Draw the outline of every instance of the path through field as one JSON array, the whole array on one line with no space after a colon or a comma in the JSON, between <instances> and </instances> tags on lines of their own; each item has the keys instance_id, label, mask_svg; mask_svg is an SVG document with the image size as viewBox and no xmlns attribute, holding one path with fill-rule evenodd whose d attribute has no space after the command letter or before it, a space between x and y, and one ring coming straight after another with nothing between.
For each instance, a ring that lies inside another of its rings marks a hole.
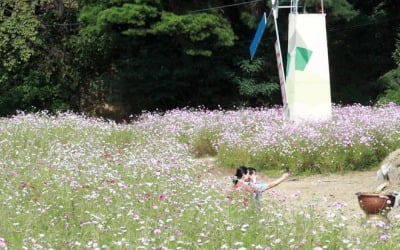
<instances>
[{"instance_id":1,"label":"path through field","mask_svg":"<svg viewBox=\"0 0 400 250\"><path fill-rule=\"evenodd\" d=\"M363 221L365 215L359 206L356 194L358 192L365 192L372 191L377 187L379 183L376 178L376 170L371 171L355 172L344 174L316 175L306 177L298 176L292 176L285 182L263 194L263 199L264 203L273 196L283 200L290 206L297 207L303 210L310 206L317 209L320 209L326 213L332 212L335 214L339 214L357 222ZM231 178L234 174L235 170L226 168L216 167L212 158L204 159L204 163L208 166L211 177L216 179L216 181L226 182L227 186L231 185ZM395 208L390 212L388 216L391 221L400 220L400 208ZM274 178L266 176L260 172L259 181L265 183L274 179ZM288 200L287 197L293 197ZM361 225L357 223L357 227Z\"/></svg>"}]
</instances>

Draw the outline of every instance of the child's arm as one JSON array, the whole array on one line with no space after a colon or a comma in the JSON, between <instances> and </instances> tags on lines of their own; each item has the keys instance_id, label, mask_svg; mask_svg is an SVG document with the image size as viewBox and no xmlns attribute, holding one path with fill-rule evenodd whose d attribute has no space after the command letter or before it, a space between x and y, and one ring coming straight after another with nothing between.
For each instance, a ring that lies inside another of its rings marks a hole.
<instances>
[{"instance_id":1,"label":"child's arm","mask_svg":"<svg viewBox=\"0 0 400 250\"><path fill-rule=\"evenodd\" d=\"M284 173L281 177L268 184L267 188L265 189L267 190L272 188L278 185L287 179L290 175L290 173Z\"/></svg>"},{"instance_id":2,"label":"child's arm","mask_svg":"<svg viewBox=\"0 0 400 250\"><path fill-rule=\"evenodd\" d=\"M257 187L255 186L243 183L241 183L241 188L246 191L249 192L254 193L259 192Z\"/></svg>"}]
</instances>

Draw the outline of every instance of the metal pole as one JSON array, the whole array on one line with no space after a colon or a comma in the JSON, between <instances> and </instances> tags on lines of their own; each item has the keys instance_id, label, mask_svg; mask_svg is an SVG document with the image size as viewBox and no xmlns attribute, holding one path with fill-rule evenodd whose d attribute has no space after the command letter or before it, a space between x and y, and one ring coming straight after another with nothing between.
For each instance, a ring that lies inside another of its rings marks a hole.
<instances>
[{"instance_id":1,"label":"metal pole","mask_svg":"<svg viewBox=\"0 0 400 250\"><path fill-rule=\"evenodd\" d=\"M277 23L276 16L274 16L274 22L276 34L277 40L277 44L279 51L280 62L283 63L281 49L280 41L279 36L278 28ZM287 97L286 90L284 90L283 103L284 108L286 111L287 107ZM286 87L285 80L285 75L284 68L282 67L284 86L281 86L282 89L282 87L284 88Z\"/></svg>"},{"instance_id":2,"label":"metal pole","mask_svg":"<svg viewBox=\"0 0 400 250\"><path fill-rule=\"evenodd\" d=\"M324 13L324 5L323 0L321 0L321 13Z\"/></svg>"},{"instance_id":3,"label":"metal pole","mask_svg":"<svg viewBox=\"0 0 400 250\"><path fill-rule=\"evenodd\" d=\"M298 14L298 0L291 0L291 14Z\"/></svg>"}]
</instances>

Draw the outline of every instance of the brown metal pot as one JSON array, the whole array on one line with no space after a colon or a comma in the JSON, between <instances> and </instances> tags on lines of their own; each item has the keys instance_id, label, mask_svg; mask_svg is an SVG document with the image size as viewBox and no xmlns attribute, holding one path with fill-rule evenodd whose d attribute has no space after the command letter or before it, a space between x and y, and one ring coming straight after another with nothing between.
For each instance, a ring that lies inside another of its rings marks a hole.
<instances>
[{"instance_id":1,"label":"brown metal pot","mask_svg":"<svg viewBox=\"0 0 400 250\"><path fill-rule=\"evenodd\" d=\"M395 195L391 194L392 193L386 194L378 194L363 192L359 192L355 194L357 195L359 204L361 208L365 213L367 217L367 222L374 222L381 221L386 224L389 224L390 222L386 215L388 214L395 203Z\"/></svg>"}]
</instances>

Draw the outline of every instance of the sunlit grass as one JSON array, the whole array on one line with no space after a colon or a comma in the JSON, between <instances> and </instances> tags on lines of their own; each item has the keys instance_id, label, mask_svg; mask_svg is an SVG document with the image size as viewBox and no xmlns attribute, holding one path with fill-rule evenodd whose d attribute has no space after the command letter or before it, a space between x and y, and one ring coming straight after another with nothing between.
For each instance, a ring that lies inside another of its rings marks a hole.
<instances>
[{"instance_id":1,"label":"sunlit grass","mask_svg":"<svg viewBox=\"0 0 400 250\"><path fill-rule=\"evenodd\" d=\"M333 208L322 201L317 204L303 204L293 207L300 194L288 194L284 197L273 193L264 195L264 201L259 208L247 194L227 192L231 181L215 181L201 162L195 159L194 147L206 146L223 163L233 166L245 163L256 163L259 167L271 161L277 166L288 164L296 159L298 171L310 171L304 167L306 162L325 171L331 167L336 171L342 168L358 169L356 162L366 161L366 165L376 161L392 148L397 147L399 119L397 105L374 109L355 106L347 108L336 108L333 124L317 125L286 124L282 121L279 109L249 109L234 111L176 110L161 114L146 113L127 125L65 113L53 116L46 113L22 114L0 120L0 148L2 175L0 182L0 248L17 249L297 249L395 249L400 239L396 209L392 213L392 227L367 227L363 224L364 218L354 217L349 218L341 214L340 205ZM356 133L343 129L343 123L347 122L346 128L351 129L351 121L357 121ZM367 115L368 123L359 121ZM351 118L354 113L359 114L359 118ZM348 131L345 136L337 131ZM322 155L315 161L313 155ZM350 139L345 142L337 137Z\"/></svg>"}]
</instances>

